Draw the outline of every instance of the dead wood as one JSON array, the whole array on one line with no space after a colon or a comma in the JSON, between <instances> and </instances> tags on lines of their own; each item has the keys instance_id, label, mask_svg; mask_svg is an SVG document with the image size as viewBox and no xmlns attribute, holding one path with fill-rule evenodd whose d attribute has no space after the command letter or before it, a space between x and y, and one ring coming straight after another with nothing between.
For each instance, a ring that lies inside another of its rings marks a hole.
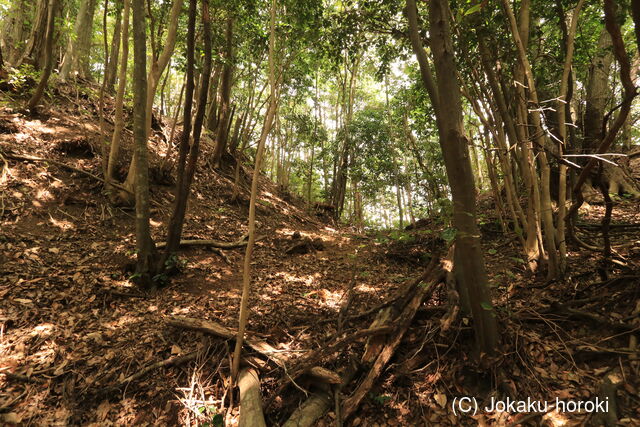
<instances>
[{"instance_id":1,"label":"dead wood","mask_svg":"<svg viewBox=\"0 0 640 427\"><path fill-rule=\"evenodd\" d=\"M627 332L637 329L636 327L623 323L618 323L612 322L602 316L592 313L571 308L554 302L551 306L551 311L561 314L565 314L570 318L589 321L596 324L609 327L615 330Z\"/></svg>"},{"instance_id":2,"label":"dead wood","mask_svg":"<svg viewBox=\"0 0 640 427\"><path fill-rule=\"evenodd\" d=\"M242 247L247 245L247 236L245 235L235 242L227 242L215 240L181 240L178 247L197 246L202 246L225 249L229 249ZM161 249L166 247L166 242L160 242L156 244L156 248Z\"/></svg>"},{"instance_id":3,"label":"dead wood","mask_svg":"<svg viewBox=\"0 0 640 427\"><path fill-rule=\"evenodd\" d=\"M15 381L31 383L40 383L44 381L44 379L36 377L19 374L8 372L4 371L6 372L0 372L0 375L5 375L7 379L13 380Z\"/></svg>"},{"instance_id":4,"label":"dead wood","mask_svg":"<svg viewBox=\"0 0 640 427\"><path fill-rule=\"evenodd\" d=\"M598 413L595 416L596 425L602 425L597 423L599 422L603 424L607 427L614 427L618 425L618 419L616 394L619 383L615 378L616 375L606 374L599 387L597 395L600 399L600 400L608 402L608 410L604 412Z\"/></svg>"},{"instance_id":5,"label":"dead wood","mask_svg":"<svg viewBox=\"0 0 640 427\"><path fill-rule=\"evenodd\" d=\"M154 363L145 367L114 385L102 389L98 392L98 396L107 396L125 387L130 383L143 377L153 371L165 367L179 365L194 360L199 354L198 350L193 352L185 355L172 357L159 362Z\"/></svg>"},{"instance_id":6,"label":"dead wood","mask_svg":"<svg viewBox=\"0 0 640 427\"><path fill-rule=\"evenodd\" d=\"M358 386L348 399L344 401L342 408L342 414L345 419L352 415L382 372L384 368L394 354L401 341L412 322L417 311L423 301L436 287L444 278L444 271L432 264L429 274L429 279L416 283L414 294L404 308L402 312L392 323L397 326L396 332L382 349L376 359L364 380L360 382Z\"/></svg>"},{"instance_id":7,"label":"dead wood","mask_svg":"<svg viewBox=\"0 0 640 427\"><path fill-rule=\"evenodd\" d=\"M333 398L329 390L320 390L313 393L294 411L286 422L281 427L310 427L316 425L316 423L330 408L333 402ZM336 390L337 393L341 387L347 385L353 378L357 370L355 366L350 366L343 375L344 378L340 386Z\"/></svg>"},{"instance_id":8,"label":"dead wood","mask_svg":"<svg viewBox=\"0 0 640 427\"><path fill-rule=\"evenodd\" d=\"M239 427L266 427L262 407L262 402L260 390L260 381L256 370L252 369L244 369L240 371L238 378L238 386L240 390L240 408Z\"/></svg>"},{"instance_id":9,"label":"dead wood","mask_svg":"<svg viewBox=\"0 0 640 427\"><path fill-rule=\"evenodd\" d=\"M395 328L388 326L376 328L360 330L335 342L335 338L328 342L334 341L334 344L321 346L319 349L304 357L291 369L281 378L281 385L272 396L268 402L267 407L271 405L276 396L280 396L289 383L294 381L303 374L310 371L312 367L322 361L326 361L332 358L333 354L345 346L364 337L386 334L393 332Z\"/></svg>"},{"instance_id":10,"label":"dead wood","mask_svg":"<svg viewBox=\"0 0 640 427\"><path fill-rule=\"evenodd\" d=\"M220 337L226 339L235 339L237 332L235 329L227 328L215 322L198 319L174 316L167 319L167 323L171 326L186 329L195 330ZM246 345L271 361L280 368L287 370L286 363L290 360L287 355L264 341L250 336L251 334L247 332L245 340ZM340 376L334 372L324 368L315 366L309 366L306 372L318 380L325 382L332 383L340 382Z\"/></svg>"},{"instance_id":11,"label":"dead wood","mask_svg":"<svg viewBox=\"0 0 640 427\"><path fill-rule=\"evenodd\" d=\"M307 237L297 241L290 246L285 250L285 253L290 255L293 254L306 254L311 252L322 251L325 249L323 241L320 239L311 239Z\"/></svg>"}]
</instances>

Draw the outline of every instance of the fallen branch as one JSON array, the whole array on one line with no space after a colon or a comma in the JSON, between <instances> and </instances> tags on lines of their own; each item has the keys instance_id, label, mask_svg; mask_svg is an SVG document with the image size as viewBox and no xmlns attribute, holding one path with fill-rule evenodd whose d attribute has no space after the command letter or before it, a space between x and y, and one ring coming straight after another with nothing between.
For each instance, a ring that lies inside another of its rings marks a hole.
<instances>
[{"instance_id":1,"label":"fallen branch","mask_svg":"<svg viewBox=\"0 0 640 427\"><path fill-rule=\"evenodd\" d=\"M195 330L220 337L226 339L235 339L237 335L237 330L225 327L215 322L192 318L175 316L167 319L167 323L171 326L186 329ZM277 366L287 371L286 364L290 359L280 351L266 342L251 336L247 336L244 340L247 346L254 350L273 362ZM325 368L314 366L309 366L307 372L315 378L324 382L333 383L340 382L340 378L338 374Z\"/></svg>"},{"instance_id":2,"label":"fallen branch","mask_svg":"<svg viewBox=\"0 0 640 427\"><path fill-rule=\"evenodd\" d=\"M345 400L342 409L343 419L347 419L358 407L364 397L374 384L395 352L406 332L411 324L416 313L425 298L435 289L437 284L444 278L444 271L439 268L431 270L431 278L425 283L420 283L415 286L415 293L402 312L393 322L397 327L397 331L390 339L381 351L372 366L366 377L358 386L349 398Z\"/></svg>"},{"instance_id":3,"label":"fallen branch","mask_svg":"<svg viewBox=\"0 0 640 427\"><path fill-rule=\"evenodd\" d=\"M310 427L316 425L317 420L321 418L330 408L333 401L331 393L327 390L320 390L310 395L305 402L296 409L282 427ZM356 372L356 366L351 366L343 376L344 378L339 388L348 384L353 378Z\"/></svg>"},{"instance_id":4,"label":"fallen branch","mask_svg":"<svg viewBox=\"0 0 640 427\"><path fill-rule=\"evenodd\" d=\"M100 396L107 396L121 389L130 383L141 378L150 372L165 367L179 365L195 359L199 353L197 350L193 352L185 355L172 357L159 362L154 363L143 368L137 372L127 377L115 385L103 389L97 394Z\"/></svg>"},{"instance_id":5,"label":"fallen branch","mask_svg":"<svg viewBox=\"0 0 640 427\"><path fill-rule=\"evenodd\" d=\"M229 242L214 240L181 240L178 247L198 246L215 247L213 248L229 249L242 247L247 245L247 237L245 234L242 238L235 242ZM161 249L166 247L166 242L160 242L156 244L156 248Z\"/></svg>"},{"instance_id":6,"label":"fallen branch","mask_svg":"<svg viewBox=\"0 0 640 427\"><path fill-rule=\"evenodd\" d=\"M19 374L8 372L0 372L0 375L5 375L7 379L23 382L33 383L37 383L44 382L44 380L40 378L36 377Z\"/></svg>"},{"instance_id":7,"label":"fallen branch","mask_svg":"<svg viewBox=\"0 0 640 427\"><path fill-rule=\"evenodd\" d=\"M326 359L345 346L361 338L385 334L388 334L394 331L394 327L385 326L383 327L360 330L339 340L332 345L322 346L308 355L303 357L289 372L285 372L285 374L281 380L281 385L272 396L266 406L269 407L277 396L281 396L284 390L290 382L294 381L303 374L312 370L313 366L320 362L321 360Z\"/></svg>"},{"instance_id":8,"label":"fallen branch","mask_svg":"<svg viewBox=\"0 0 640 427\"><path fill-rule=\"evenodd\" d=\"M593 313L575 309L555 303L550 307L553 311L561 314L565 314L569 316L569 318L585 320L617 330L622 331L632 331L636 329L634 326L622 323L617 323L609 321L607 318Z\"/></svg>"},{"instance_id":9,"label":"fallen branch","mask_svg":"<svg viewBox=\"0 0 640 427\"><path fill-rule=\"evenodd\" d=\"M260 391L260 384L257 372L253 369L244 369L239 373L238 380L238 386L240 390L240 406L239 427L266 427L262 407L262 403Z\"/></svg>"}]
</instances>

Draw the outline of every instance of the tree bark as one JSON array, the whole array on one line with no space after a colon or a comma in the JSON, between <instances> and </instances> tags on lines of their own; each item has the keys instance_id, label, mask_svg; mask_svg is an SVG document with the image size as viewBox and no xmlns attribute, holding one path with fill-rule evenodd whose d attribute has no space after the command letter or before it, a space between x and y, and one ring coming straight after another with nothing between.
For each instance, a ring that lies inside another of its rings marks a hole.
<instances>
[{"instance_id":1,"label":"tree bark","mask_svg":"<svg viewBox=\"0 0 640 427\"><path fill-rule=\"evenodd\" d=\"M115 102L114 127L110 148L106 179L109 184L114 181L114 174L118 158L122 131L124 127L123 108L126 85L126 79L129 48L129 28L130 0L124 0L124 4L122 16L122 54L120 58L120 65L118 75L118 85ZM116 62L114 58L112 62Z\"/></svg>"},{"instance_id":2,"label":"tree bark","mask_svg":"<svg viewBox=\"0 0 640 427\"><path fill-rule=\"evenodd\" d=\"M49 0L47 19L45 48L44 52L45 56L44 68L39 83L28 103L27 108L32 111L40 101L48 84L48 80L52 71L53 65L53 48L55 24L55 18L56 0Z\"/></svg>"},{"instance_id":3,"label":"tree bark","mask_svg":"<svg viewBox=\"0 0 640 427\"><path fill-rule=\"evenodd\" d=\"M251 257L255 241L255 207L258 190L258 181L260 174L261 164L266 140L271 128L272 124L277 108L277 90L275 74L275 42L276 10L277 0L271 0L270 15L269 50L269 59L268 63L269 69L270 100L263 128L259 139L254 168L249 209L249 218L248 222L249 236L249 240L246 248L243 272L243 290L240 309L238 334L234 351L232 370L232 378L236 379L239 371L240 359L248 315L248 306L250 295L251 273Z\"/></svg>"},{"instance_id":4,"label":"tree bark","mask_svg":"<svg viewBox=\"0 0 640 427\"><path fill-rule=\"evenodd\" d=\"M183 4L183 0L174 0L172 6L169 19L167 36L164 47L158 58L152 62L150 69L148 73L146 94L145 131L148 137L151 131L151 127L153 110L153 103L159 80L163 72L170 60L174 50L177 36L178 24L178 20ZM133 191L136 173L135 169L137 162L135 158L136 153L134 152L126 179L122 186ZM127 200L129 194L125 193L121 193L122 200Z\"/></svg>"},{"instance_id":5,"label":"tree bark","mask_svg":"<svg viewBox=\"0 0 640 427\"><path fill-rule=\"evenodd\" d=\"M447 0L432 0L429 11L431 43L437 79L437 84L436 111L440 144L451 189L453 204L453 224L456 230L454 260L454 270L460 293L466 300L473 316L476 341L480 351L489 354L495 353L498 340L498 335L494 309L491 302L480 239L480 234L476 223L475 188L467 144L467 140L463 132L461 96L453 54L450 24L451 13ZM420 38L415 36L419 33L416 4L415 0L407 0L407 12L413 50L416 56L426 56ZM418 63L421 68L429 65L423 61ZM422 76L428 74L422 71Z\"/></svg>"},{"instance_id":6,"label":"tree bark","mask_svg":"<svg viewBox=\"0 0 640 427\"><path fill-rule=\"evenodd\" d=\"M232 83L234 66L233 61L233 17L228 15L225 36L226 43L225 54L225 64L224 64L221 78L220 99L220 109L218 113L216 134L215 138L216 142L212 160L214 167L219 167L222 157L227 146L228 136L228 126L230 110L231 87Z\"/></svg>"},{"instance_id":7,"label":"tree bark","mask_svg":"<svg viewBox=\"0 0 640 427\"><path fill-rule=\"evenodd\" d=\"M118 65L118 60L120 52L120 46L122 34L122 21L123 7L118 7L113 35L111 41L111 47L109 56L110 60L106 69L106 88L111 92L113 92L114 87L117 75Z\"/></svg>"},{"instance_id":8,"label":"tree bark","mask_svg":"<svg viewBox=\"0 0 640 427\"><path fill-rule=\"evenodd\" d=\"M579 0L573 12L570 25L567 34L565 59L558 98L557 108L559 141L558 148L558 153L561 157L564 153L565 155L568 142L566 122L566 105L572 101L568 94L568 86L574 50L574 41L576 33L579 14L584 4L584 0ZM565 237L565 223L567 191L567 167L565 163L560 163L559 168L559 176L558 215L558 225L557 229L559 252L559 263L560 273L564 275L566 268L567 247ZM560 15L560 19L565 20L564 16Z\"/></svg>"},{"instance_id":9,"label":"tree bark","mask_svg":"<svg viewBox=\"0 0 640 427\"><path fill-rule=\"evenodd\" d=\"M133 122L134 144L136 162L135 191L137 262L136 269L137 282L144 288L153 288L154 267L153 262L155 251L154 243L151 237L150 228L150 203L148 169L147 137L145 121L146 113L147 84L146 77L146 33L144 0L132 0L134 56L133 85L134 104L133 113Z\"/></svg>"},{"instance_id":10,"label":"tree bark","mask_svg":"<svg viewBox=\"0 0 640 427\"><path fill-rule=\"evenodd\" d=\"M583 130L584 136L582 144L582 149L584 153L593 153L597 147L598 143L602 138L602 123L604 118L606 105L611 93L611 89L609 85L609 75L613 58L611 37L605 28L602 28L595 54L590 65L586 93L586 100Z\"/></svg>"},{"instance_id":11,"label":"tree bark","mask_svg":"<svg viewBox=\"0 0 640 427\"><path fill-rule=\"evenodd\" d=\"M69 77L70 73L78 73L80 77L90 79L89 60L89 52L91 45L91 39L93 23L97 0L82 0L80 4L73 32L70 37L64 57L60 69L59 78L64 81Z\"/></svg>"},{"instance_id":12,"label":"tree bark","mask_svg":"<svg viewBox=\"0 0 640 427\"><path fill-rule=\"evenodd\" d=\"M22 55L25 46L24 41L27 37L28 29L27 25L28 21L28 17L32 16L34 9L34 5L32 1L24 0L14 0L11 4L2 28L2 39L4 58L7 64L14 66Z\"/></svg>"},{"instance_id":13,"label":"tree bark","mask_svg":"<svg viewBox=\"0 0 640 427\"><path fill-rule=\"evenodd\" d=\"M40 69L43 65L44 61L44 53L45 49L48 14L48 0L39 0L35 10L34 20L31 29L29 38L23 54L15 63L16 68L28 60L36 69Z\"/></svg>"},{"instance_id":14,"label":"tree bark","mask_svg":"<svg viewBox=\"0 0 640 427\"><path fill-rule=\"evenodd\" d=\"M178 165L179 172L174 209L169 225L166 249L163 255L160 259L159 270L163 270L169 256L177 250L180 242L191 184L196 170L199 151L199 144L207 103L209 79L208 77L211 72L211 25L208 0L202 0L202 15L204 50L204 61L202 73L203 79L200 89L197 111L194 122L192 142L189 149L188 163L184 166ZM193 64L195 29L195 6L196 0L190 0L188 41L189 45L188 62L189 71L193 73ZM184 153L188 144L189 134L184 133L181 148L181 158L185 158ZM188 119L186 115L191 110L185 106L185 124Z\"/></svg>"}]
</instances>

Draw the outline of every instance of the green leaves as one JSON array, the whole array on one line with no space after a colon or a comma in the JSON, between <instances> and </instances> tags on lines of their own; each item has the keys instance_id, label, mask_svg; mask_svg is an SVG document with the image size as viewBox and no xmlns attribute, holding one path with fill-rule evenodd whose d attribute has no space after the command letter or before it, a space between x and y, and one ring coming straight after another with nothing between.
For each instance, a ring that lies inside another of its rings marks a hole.
<instances>
[{"instance_id":1,"label":"green leaves","mask_svg":"<svg viewBox=\"0 0 640 427\"><path fill-rule=\"evenodd\" d=\"M454 241L456 237L457 231L456 229L450 227L442 231L441 236L441 238L447 242L449 244L450 244Z\"/></svg>"}]
</instances>

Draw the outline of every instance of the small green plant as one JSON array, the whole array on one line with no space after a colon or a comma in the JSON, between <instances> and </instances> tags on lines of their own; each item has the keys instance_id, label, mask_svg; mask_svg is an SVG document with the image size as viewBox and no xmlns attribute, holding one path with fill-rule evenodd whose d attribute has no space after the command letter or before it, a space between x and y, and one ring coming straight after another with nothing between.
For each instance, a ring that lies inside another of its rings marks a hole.
<instances>
[{"instance_id":1,"label":"small green plant","mask_svg":"<svg viewBox=\"0 0 640 427\"><path fill-rule=\"evenodd\" d=\"M40 72L35 69L32 64L23 64L18 68L10 68L9 76L8 81L9 85L13 87L17 91L22 91L26 89L34 84L38 81L40 76Z\"/></svg>"},{"instance_id":2,"label":"small green plant","mask_svg":"<svg viewBox=\"0 0 640 427\"><path fill-rule=\"evenodd\" d=\"M457 230L453 228L450 227L444 230L443 230L441 234L441 238L447 242L449 244L451 244L455 239Z\"/></svg>"},{"instance_id":3,"label":"small green plant","mask_svg":"<svg viewBox=\"0 0 640 427\"><path fill-rule=\"evenodd\" d=\"M372 401L376 404L380 406L382 406L386 404L390 399L391 401L391 396L387 395L376 395L370 392L369 396Z\"/></svg>"}]
</instances>

